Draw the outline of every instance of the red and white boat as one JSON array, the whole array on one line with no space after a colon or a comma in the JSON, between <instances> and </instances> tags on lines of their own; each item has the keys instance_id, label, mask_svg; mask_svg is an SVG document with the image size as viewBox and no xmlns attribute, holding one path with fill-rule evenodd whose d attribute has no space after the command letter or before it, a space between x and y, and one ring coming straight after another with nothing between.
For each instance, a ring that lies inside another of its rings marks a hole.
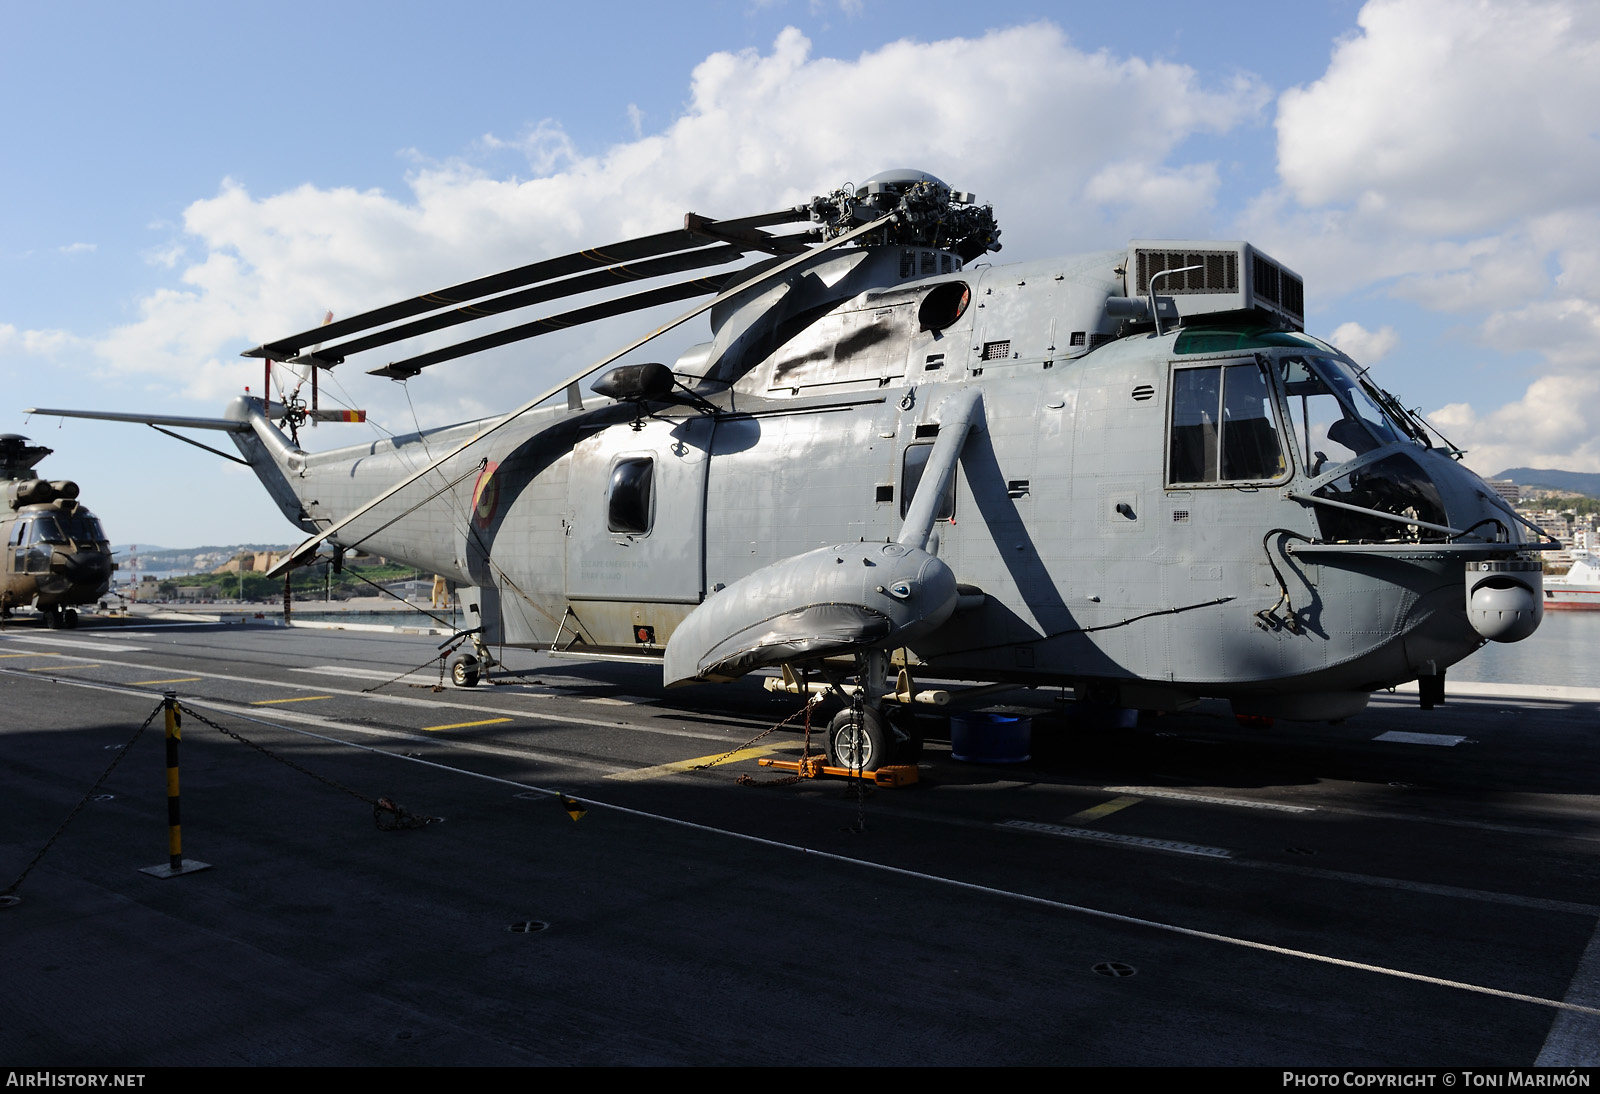
<instances>
[{"instance_id":1,"label":"red and white boat","mask_svg":"<svg viewBox=\"0 0 1600 1094\"><path fill-rule=\"evenodd\" d=\"M1544 605L1545 610L1600 610L1600 556L1590 550L1573 551L1573 564L1565 575L1546 576L1543 583L1545 596Z\"/></svg>"}]
</instances>

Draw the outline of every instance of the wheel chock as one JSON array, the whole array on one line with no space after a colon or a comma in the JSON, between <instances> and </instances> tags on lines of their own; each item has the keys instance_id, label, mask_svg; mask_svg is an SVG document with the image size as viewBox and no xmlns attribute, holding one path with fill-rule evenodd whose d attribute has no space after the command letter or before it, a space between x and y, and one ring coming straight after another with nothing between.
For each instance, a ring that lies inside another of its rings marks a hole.
<instances>
[{"instance_id":1,"label":"wheel chock","mask_svg":"<svg viewBox=\"0 0 1600 1094\"><path fill-rule=\"evenodd\" d=\"M827 766L825 756L806 756L797 761L781 760L763 757L757 760L758 765L794 772L804 778L817 778L825 775L837 777L871 779L876 786L897 787L915 784L919 777L918 768L914 765L886 765L874 771L862 772L855 769Z\"/></svg>"}]
</instances>

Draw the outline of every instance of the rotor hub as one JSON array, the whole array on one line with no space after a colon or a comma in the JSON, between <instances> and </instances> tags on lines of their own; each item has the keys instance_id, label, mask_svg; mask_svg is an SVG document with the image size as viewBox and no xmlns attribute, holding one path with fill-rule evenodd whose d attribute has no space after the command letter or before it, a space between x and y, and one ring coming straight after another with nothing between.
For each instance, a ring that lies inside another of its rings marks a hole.
<instances>
[{"instance_id":1,"label":"rotor hub","mask_svg":"<svg viewBox=\"0 0 1600 1094\"><path fill-rule=\"evenodd\" d=\"M894 245L928 247L952 251L966 261L1001 249L1000 232L991 205L979 205L973 193L952 190L944 181L928 173L913 169L894 169L874 175L859 186L848 184L828 194L813 198L810 207L811 220L821 223L823 237L828 240L889 213L895 218L878 231L867 233L861 240L861 245Z\"/></svg>"}]
</instances>

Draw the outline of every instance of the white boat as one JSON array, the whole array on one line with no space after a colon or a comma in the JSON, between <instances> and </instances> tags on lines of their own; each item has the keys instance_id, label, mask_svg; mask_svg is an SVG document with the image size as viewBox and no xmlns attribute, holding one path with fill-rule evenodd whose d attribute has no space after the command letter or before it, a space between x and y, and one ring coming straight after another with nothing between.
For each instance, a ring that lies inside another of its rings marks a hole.
<instances>
[{"instance_id":1,"label":"white boat","mask_svg":"<svg viewBox=\"0 0 1600 1094\"><path fill-rule=\"evenodd\" d=\"M1588 550L1573 551L1573 564L1565 575L1546 576L1543 583L1545 595L1544 607L1548 610L1600 610L1600 555Z\"/></svg>"}]
</instances>

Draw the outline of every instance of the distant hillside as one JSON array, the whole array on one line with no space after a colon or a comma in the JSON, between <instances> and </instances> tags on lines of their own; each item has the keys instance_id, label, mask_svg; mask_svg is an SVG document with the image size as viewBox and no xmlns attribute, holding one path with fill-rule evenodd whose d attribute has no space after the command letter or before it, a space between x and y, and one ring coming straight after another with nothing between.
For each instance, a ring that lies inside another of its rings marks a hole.
<instances>
[{"instance_id":1,"label":"distant hillside","mask_svg":"<svg viewBox=\"0 0 1600 1094\"><path fill-rule=\"evenodd\" d=\"M150 545L137 545L137 555L142 569L148 571L178 571L194 569L209 570L234 557L241 551L286 550L288 545L250 544L208 545L192 548L167 548ZM112 548L119 558L126 559L132 550L131 544Z\"/></svg>"},{"instance_id":2,"label":"distant hillside","mask_svg":"<svg viewBox=\"0 0 1600 1094\"><path fill-rule=\"evenodd\" d=\"M1548 469L1512 468L1492 477L1500 479L1508 479L1522 486L1543 487L1593 497L1600 497L1600 473L1585 473Z\"/></svg>"}]
</instances>

